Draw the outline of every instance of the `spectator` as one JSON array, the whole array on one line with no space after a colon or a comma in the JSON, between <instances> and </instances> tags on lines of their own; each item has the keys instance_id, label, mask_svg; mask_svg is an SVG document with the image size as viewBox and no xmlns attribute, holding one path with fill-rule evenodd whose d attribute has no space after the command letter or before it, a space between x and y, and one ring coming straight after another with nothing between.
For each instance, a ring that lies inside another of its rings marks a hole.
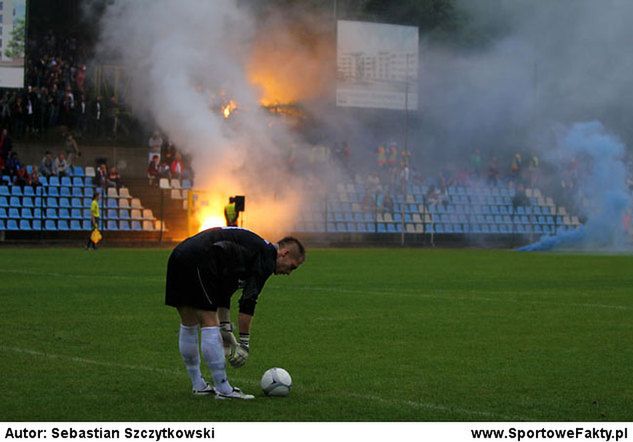
<instances>
[{"instance_id":1,"label":"spectator","mask_svg":"<svg viewBox=\"0 0 633 442\"><path fill-rule=\"evenodd\" d=\"M178 152L176 152L175 157L170 166L170 171L172 179L173 178L179 179L182 177L184 170L184 164L182 160L182 155Z\"/></svg>"},{"instance_id":2,"label":"spectator","mask_svg":"<svg viewBox=\"0 0 633 442\"><path fill-rule=\"evenodd\" d=\"M0 156L5 163L13 149L12 145L12 141L8 133L8 129L2 129L2 131L0 134Z\"/></svg>"},{"instance_id":3,"label":"spectator","mask_svg":"<svg viewBox=\"0 0 633 442\"><path fill-rule=\"evenodd\" d=\"M499 171L497 157L493 156L490 161L488 165L488 184L491 186L496 186L498 182L499 176Z\"/></svg>"},{"instance_id":4,"label":"spectator","mask_svg":"<svg viewBox=\"0 0 633 442\"><path fill-rule=\"evenodd\" d=\"M477 179L481 177L482 173L482 158L481 153L479 148L475 148L470 157L471 172Z\"/></svg>"},{"instance_id":5,"label":"spectator","mask_svg":"<svg viewBox=\"0 0 633 442\"><path fill-rule=\"evenodd\" d=\"M65 137L66 152L68 159L69 164L73 163L75 158L81 156L81 152L79 149L78 143L71 132L68 132Z\"/></svg>"},{"instance_id":6,"label":"spectator","mask_svg":"<svg viewBox=\"0 0 633 442\"><path fill-rule=\"evenodd\" d=\"M512 199L512 204L514 212L517 208L522 206L526 206L529 204L529 200L526 194L523 184L519 183L516 190L513 198Z\"/></svg>"},{"instance_id":7,"label":"spectator","mask_svg":"<svg viewBox=\"0 0 633 442\"><path fill-rule=\"evenodd\" d=\"M10 155L8 159L5 164L5 173L12 177L14 177L22 166L18 157L17 152L13 151Z\"/></svg>"},{"instance_id":8,"label":"spectator","mask_svg":"<svg viewBox=\"0 0 633 442\"><path fill-rule=\"evenodd\" d=\"M88 130L89 110L87 101L85 95L81 93L80 99L76 107L76 112L77 114L76 119L77 125L76 127L79 137L85 136Z\"/></svg>"},{"instance_id":9,"label":"spectator","mask_svg":"<svg viewBox=\"0 0 633 442\"><path fill-rule=\"evenodd\" d=\"M152 158L148 165L147 172L147 176L149 180L149 186L157 186L160 178L160 158L158 154L155 154Z\"/></svg>"},{"instance_id":10,"label":"spectator","mask_svg":"<svg viewBox=\"0 0 633 442\"><path fill-rule=\"evenodd\" d=\"M104 110L101 96L97 96L95 101L93 105L92 104L91 121L92 121L91 126L92 135L98 138L102 138L104 134Z\"/></svg>"},{"instance_id":11,"label":"spectator","mask_svg":"<svg viewBox=\"0 0 633 442\"><path fill-rule=\"evenodd\" d=\"M380 145L377 149L377 164L379 168L379 169L383 169L386 166L387 162L387 154L384 146Z\"/></svg>"},{"instance_id":12,"label":"spectator","mask_svg":"<svg viewBox=\"0 0 633 442\"><path fill-rule=\"evenodd\" d=\"M29 180L31 186L33 187L34 191L36 191L37 187L43 186L39 179L39 173L36 167L34 167Z\"/></svg>"},{"instance_id":13,"label":"spectator","mask_svg":"<svg viewBox=\"0 0 633 442\"><path fill-rule=\"evenodd\" d=\"M94 185L99 188L107 188L107 181L108 175L106 163L102 163L97 166L95 173L95 176L93 180Z\"/></svg>"},{"instance_id":14,"label":"spectator","mask_svg":"<svg viewBox=\"0 0 633 442\"><path fill-rule=\"evenodd\" d=\"M61 177L68 175L69 171L69 165L66 159L64 152L60 152L57 158L53 161L53 165L52 169L54 175Z\"/></svg>"},{"instance_id":15,"label":"spectator","mask_svg":"<svg viewBox=\"0 0 633 442\"><path fill-rule=\"evenodd\" d=\"M13 178L13 184L17 186L23 187L30 184L30 178L28 174L25 166L20 166L20 167L15 174Z\"/></svg>"},{"instance_id":16,"label":"spectator","mask_svg":"<svg viewBox=\"0 0 633 442\"><path fill-rule=\"evenodd\" d=\"M148 140L149 156L149 161L151 162L156 154L160 161L161 148L163 144L163 140L158 131L154 131L152 135Z\"/></svg>"},{"instance_id":17,"label":"spectator","mask_svg":"<svg viewBox=\"0 0 633 442\"><path fill-rule=\"evenodd\" d=\"M121 177L116 167L111 167L108 173L107 180L107 186L110 187L116 187L118 190L121 186Z\"/></svg>"},{"instance_id":18,"label":"spectator","mask_svg":"<svg viewBox=\"0 0 633 442\"><path fill-rule=\"evenodd\" d=\"M54 161L52 157L51 151L47 151L46 150L45 155L41 161L40 166L40 172L47 178L54 174L54 169L53 165Z\"/></svg>"}]
</instances>

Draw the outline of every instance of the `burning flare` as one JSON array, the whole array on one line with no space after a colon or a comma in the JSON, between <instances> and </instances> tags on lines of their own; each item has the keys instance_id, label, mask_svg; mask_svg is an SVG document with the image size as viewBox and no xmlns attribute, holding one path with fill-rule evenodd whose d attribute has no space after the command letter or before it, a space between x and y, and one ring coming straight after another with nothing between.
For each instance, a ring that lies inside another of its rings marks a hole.
<instances>
[{"instance_id":1,"label":"burning flare","mask_svg":"<svg viewBox=\"0 0 633 442\"><path fill-rule=\"evenodd\" d=\"M223 114L225 119L228 119L231 114L237 109L237 104L234 100L230 100L227 104L223 106L222 111Z\"/></svg>"}]
</instances>

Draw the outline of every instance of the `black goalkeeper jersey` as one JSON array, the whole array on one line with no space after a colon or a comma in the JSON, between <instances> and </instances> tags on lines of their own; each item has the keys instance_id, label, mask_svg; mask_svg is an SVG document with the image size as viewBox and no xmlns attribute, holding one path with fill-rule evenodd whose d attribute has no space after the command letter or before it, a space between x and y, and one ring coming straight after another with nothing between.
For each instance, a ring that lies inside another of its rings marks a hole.
<instances>
[{"instance_id":1,"label":"black goalkeeper jersey","mask_svg":"<svg viewBox=\"0 0 633 442\"><path fill-rule=\"evenodd\" d=\"M249 230L235 227L219 227L203 231L183 241L174 250L187 260L189 264L197 267L201 275L214 286L223 288L224 293L230 297L238 287L243 286L243 290L239 302L239 311L246 314L253 315L258 297L262 290L266 281L273 273L276 266L277 250L275 246Z\"/></svg>"}]
</instances>

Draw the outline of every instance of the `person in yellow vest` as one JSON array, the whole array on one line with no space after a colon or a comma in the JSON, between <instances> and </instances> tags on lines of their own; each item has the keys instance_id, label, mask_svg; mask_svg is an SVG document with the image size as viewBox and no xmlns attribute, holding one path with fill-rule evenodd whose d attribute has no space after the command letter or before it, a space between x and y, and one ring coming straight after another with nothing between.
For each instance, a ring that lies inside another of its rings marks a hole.
<instances>
[{"instance_id":1,"label":"person in yellow vest","mask_svg":"<svg viewBox=\"0 0 633 442\"><path fill-rule=\"evenodd\" d=\"M239 213L236 208L235 199L231 197L228 204L224 208L224 214L226 222L226 226L233 227L238 227L238 221Z\"/></svg>"},{"instance_id":2,"label":"person in yellow vest","mask_svg":"<svg viewBox=\"0 0 633 442\"><path fill-rule=\"evenodd\" d=\"M92 228L91 233L88 239L86 248L89 250L91 249L96 250L97 244L101 239L101 234L99 230L99 221L100 217L99 200L100 194L97 192L95 192L92 199L90 211L91 215L91 226Z\"/></svg>"}]
</instances>

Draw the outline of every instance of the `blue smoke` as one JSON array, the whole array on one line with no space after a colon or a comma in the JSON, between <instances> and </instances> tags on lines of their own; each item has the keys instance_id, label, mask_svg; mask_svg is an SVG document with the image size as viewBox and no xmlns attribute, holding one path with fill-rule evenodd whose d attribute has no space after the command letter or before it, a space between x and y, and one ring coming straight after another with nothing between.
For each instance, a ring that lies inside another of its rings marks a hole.
<instances>
[{"instance_id":1,"label":"blue smoke","mask_svg":"<svg viewBox=\"0 0 633 442\"><path fill-rule=\"evenodd\" d=\"M574 124L561 141L560 145L563 155L571 158L583 156L589 159L590 166L585 175L578 180L578 190L577 195L579 199L577 206L583 210L582 214L587 220L585 225L573 231L568 231L555 236L546 236L536 242L517 249L521 251L543 251L559 249L578 250L622 251L631 248L627 238L622 221L626 210L631 204L631 196L626 187L626 170L623 159L625 150L624 144L612 135L608 134L602 124L596 121Z\"/></svg>"}]
</instances>

